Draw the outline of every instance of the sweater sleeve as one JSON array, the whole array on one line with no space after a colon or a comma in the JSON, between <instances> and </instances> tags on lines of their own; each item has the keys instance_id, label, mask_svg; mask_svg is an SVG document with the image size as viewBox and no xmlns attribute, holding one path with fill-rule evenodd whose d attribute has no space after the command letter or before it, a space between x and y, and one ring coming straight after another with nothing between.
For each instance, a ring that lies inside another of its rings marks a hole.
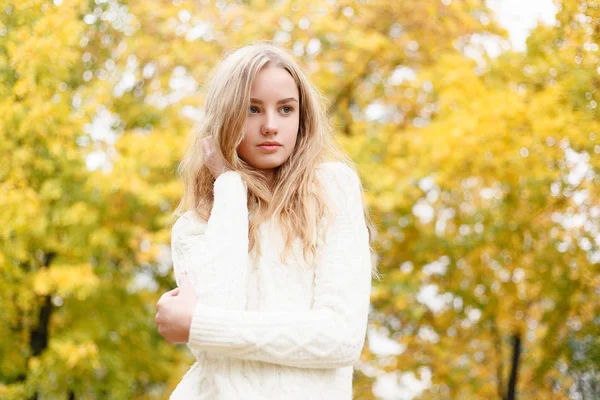
<instances>
[{"instance_id":1,"label":"sweater sleeve","mask_svg":"<svg viewBox=\"0 0 600 400\"><path fill-rule=\"evenodd\" d=\"M369 308L371 280L371 262L368 233L364 217L359 179L353 171L341 163L331 163L322 173L322 183L334 210L334 218L327 231L325 243L318 252L316 262L313 307L305 312L272 312L233 310L213 307L203 302L197 303L191 326L188 344L191 348L240 359L260 361L301 368L334 368L353 365L359 358L364 344Z\"/></svg>"},{"instance_id":2,"label":"sweater sleeve","mask_svg":"<svg viewBox=\"0 0 600 400\"><path fill-rule=\"evenodd\" d=\"M214 184L214 203L208 221L203 221L193 212L188 211L177 220L172 228L171 243L174 275L178 285L180 284L180 274L186 271L197 295L205 304L216 307L243 309L245 305L246 281L248 253L248 223L247 190L246 184L237 172L231 171L219 175Z\"/></svg>"}]
</instances>

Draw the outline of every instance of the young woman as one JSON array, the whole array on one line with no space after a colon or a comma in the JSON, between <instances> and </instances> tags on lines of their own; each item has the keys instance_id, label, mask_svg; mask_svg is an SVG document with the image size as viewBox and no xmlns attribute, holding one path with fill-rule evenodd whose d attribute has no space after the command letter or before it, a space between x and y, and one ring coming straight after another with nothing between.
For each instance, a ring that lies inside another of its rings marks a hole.
<instances>
[{"instance_id":1,"label":"young woman","mask_svg":"<svg viewBox=\"0 0 600 400\"><path fill-rule=\"evenodd\" d=\"M175 399L351 399L353 367L363 348L368 318L372 265L360 182L350 162L335 147L319 96L297 64L288 53L272 45L258 44L242 48L228 55L216 69L207 92L204 121L180 166L180 173L184 181L184 195L177 212L179 216L172 230L172 255L178 288L164 294L157 304L156 324L161 335L171 343L186 343L197 359L170 397Z\"/></svg>"}]
</instances>

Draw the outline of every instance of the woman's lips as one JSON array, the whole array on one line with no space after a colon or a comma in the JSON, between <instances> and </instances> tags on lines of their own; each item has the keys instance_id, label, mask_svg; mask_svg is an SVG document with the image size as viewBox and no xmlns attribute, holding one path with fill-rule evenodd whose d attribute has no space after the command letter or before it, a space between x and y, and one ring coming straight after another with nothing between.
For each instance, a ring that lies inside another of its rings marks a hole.
<instances>
[{"instance_id":1,"label":"woman's lips","mask_svg":"<svg viewBox=\"0 0 600 400\"><path fill-rule=\"evenodd\" d=\"M274 152L278 150L281 146L282 145L276 144L264 144L257 146L267 152Z\"/></svg>"}]
</instances>

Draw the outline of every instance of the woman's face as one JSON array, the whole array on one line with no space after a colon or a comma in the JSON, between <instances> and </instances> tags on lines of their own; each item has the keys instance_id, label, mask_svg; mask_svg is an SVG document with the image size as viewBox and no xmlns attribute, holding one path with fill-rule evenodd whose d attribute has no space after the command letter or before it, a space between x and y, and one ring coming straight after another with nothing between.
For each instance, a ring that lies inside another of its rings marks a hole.
<instances>
[{"instance_id":1,"label":"woman's face","mask_svg":"<svg viewBox=\"0 0 600 400\"><path fill-rule=\"evenodd\" d=\"M237 149L239 157L256 169L263 171L269 178L273 176L274 169L283 164L292 154L297 139L299 124L299 93L295 82L291 75L283 68L270 66L262 69L256 77L251 89L251 102L247 110L248 114L245 123L245 131L243 140Z\"/></svg>"}]
</instances>

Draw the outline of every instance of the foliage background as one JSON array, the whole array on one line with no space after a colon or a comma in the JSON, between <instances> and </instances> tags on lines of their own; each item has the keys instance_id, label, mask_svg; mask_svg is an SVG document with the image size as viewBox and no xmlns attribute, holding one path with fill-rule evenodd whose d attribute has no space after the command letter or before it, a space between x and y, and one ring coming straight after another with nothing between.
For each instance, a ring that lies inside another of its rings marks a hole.
<instances>
[{"instance_id":1,"label":"foliage background","mask_svg":"<svg viewBox=\"0 0 600 400\"><path fill-rule=\"evenodd\" d=\"M376 249L383 280L374 283L372 321L364 354L355 374L355 398L488 399L582 399L600 396L599 244L600 91L600 0L557 0L556 24L533 29L523 53L506 49L494 55L486 44L503 42L507 34L482 0L410 0L252 1L0 0L0 399L166 399L192 361L186 349L166 344L154 327L155 303L161 293L174 287L169 249L171 214L183 189L174 174L191 130L202 114L204 77L225 51L256 40L273 40L292 51L327 98L339 139L357 163L377 230ZM401 388L385 397L378 382L382 376L397 381ZM411 397L401 386L411 386Z\"/></svg>"}]
</instances>

